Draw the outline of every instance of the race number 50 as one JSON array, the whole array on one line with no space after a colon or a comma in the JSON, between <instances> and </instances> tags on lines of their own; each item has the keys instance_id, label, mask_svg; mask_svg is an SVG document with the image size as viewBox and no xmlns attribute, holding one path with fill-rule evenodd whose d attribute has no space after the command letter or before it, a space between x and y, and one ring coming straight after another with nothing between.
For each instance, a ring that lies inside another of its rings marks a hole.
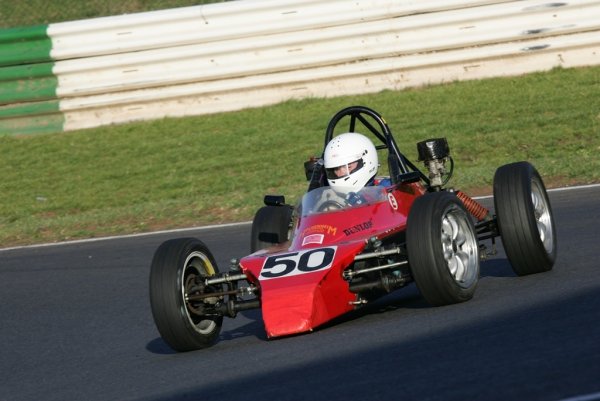
<instances>
[{"instance_id":1,"label":"race number 50","mask_svg":"<svg viewBox=\"0 0 600 401\"><path fill-rule=\"evenodd\" d=\"M297 275L309 273L321 270L329 269L332 265L337 247L328 247L326 248L317 248L299 252L295 252L271 256L266 259L260 274L260 279L271 279L280 277Z\"/></svg>"}]
</instances>

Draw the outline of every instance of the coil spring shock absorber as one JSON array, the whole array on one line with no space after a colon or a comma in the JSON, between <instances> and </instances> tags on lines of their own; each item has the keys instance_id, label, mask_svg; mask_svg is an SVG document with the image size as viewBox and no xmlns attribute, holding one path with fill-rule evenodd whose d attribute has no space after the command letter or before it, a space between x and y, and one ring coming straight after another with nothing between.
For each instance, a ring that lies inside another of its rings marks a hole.
<instances>
[{"instance_id":1,"label":"coil spring shock absorber","mask_svg":"<svg viewBox=\"0 0 600 401\"><path fill-rule=\"evenodd\" d=\"M430 186L432 191L440 191L449 180L452 175L453 169L453 162L450 153L449 146L445 138L435 138L417 143L417 148L419 157L419 161L423 161L429 172ZM476 201L461 191L454 192L462 202L469 213L480 221L490 221L492 218L488 210ZM450 169L445 168L448 161L450 162Z\"/></svg>"},{"instance_id":2,"label":"coil spring shock absorber","mask_svg":"<svg viewBox=\"0 0 600 401\"><path fill-rule=\"evenodd\" d=\"M457 196L463 203L468 212L472 214L478 221L489 220L491 219L489 212L490 211L462 191L459 190L455 192Z\"/></svg>"}]
</instances>

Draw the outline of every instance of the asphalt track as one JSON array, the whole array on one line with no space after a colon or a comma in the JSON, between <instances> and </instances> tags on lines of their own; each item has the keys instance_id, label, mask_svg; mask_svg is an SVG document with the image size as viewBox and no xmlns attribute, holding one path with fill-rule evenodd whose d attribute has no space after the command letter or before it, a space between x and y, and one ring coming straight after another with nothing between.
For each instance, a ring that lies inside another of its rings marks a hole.
<instances>
[{"instance_id":1,"label":"asphalt track","mask_svg":"<svg viewBox=\"0 0 600 401\"><path fill-rule=\"evenodd\" d=\"M0 401L37 400L413 400L600 400L600 264L599 260L600 186L550 193L558 231L559 251L557 263L552 272L516 278L501 250L497 257L482 264L482 275L475 297L467 303L445 307L428 307L413 284L312 333L276 340L266 340L258 310L246 312L234 319L226 319L219 343L210 349L182 354L173 353L160 339L152 321L148 297L148 272L154 250L165 239L180 236L198 236L213 250L223 271L231 257L241 257L248 251L250 225L231 226L181 233L166 233L63 245L16 249L0 251Z\"/></svg>"}]
</instances>

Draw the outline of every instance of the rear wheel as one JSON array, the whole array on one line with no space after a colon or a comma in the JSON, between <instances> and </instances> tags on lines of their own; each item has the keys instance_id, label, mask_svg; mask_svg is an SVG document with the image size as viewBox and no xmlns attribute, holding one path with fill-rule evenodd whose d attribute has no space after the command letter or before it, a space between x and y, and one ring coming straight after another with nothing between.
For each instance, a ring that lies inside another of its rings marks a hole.
<instances>
[{"instance_id":1,"label":"rear wheel","mask_svg":"<svg viewBox=\"0 0 600 401\"><path fill-rule=\"evenodd\" d=\"M209 292L220 291L219 287L205 287L204 278L218 274L218 269L213 257L207 247L199 240L192 238L181 238L164 242L155 252L151 267L150 280L150 297L152 313L158 330L164 341L173 349L180 352L201 349L212 345L218 338L222 324L223 316L215 314L214 309L215 304L220 301L216 297L192 301L187 298L192 295Z\"/></svg>"},{"instance_id":2,"label":"rear wheel","mask_svg":"<svg viewBox=\"0 0 600 401\"><path fill-rule=\"evenodd\" d=\"M497 169L494 178L494 202L500 234L505 251L514 271L518 275L526 275L552 270L556 257L556 236L553 216L550 204L543 181L534 167L529 162L519 162L502 166Z\"/></svg>"},{"instance_id":3,"label":"rear wheel","mask_svg":"<svg viewBox=\"0 0 600 401\"><path fill-rule=\"evenodd\" d=\"M466 301L473 297L479 276L479 250L473 222L461 202L454 194L446 192L436 192L426 194L416 199L412 206L408 216L406 236L409 266L417 286L428 303L435 306L441 306Z\"/></svg>"},{"instance_id":4,"label":"rear wheel","mask_svg":"<svg viewBox=\"0 0 600 401\"><path fill-rule=\"evenodd\" d=\"M251 253L274 245L280 243L286 242L289 238L291 227L292 216L293 208L284 204L283 206L265 206L259 209L255 215L252 225L251 240Z\"/></svg>"}]
</instances>

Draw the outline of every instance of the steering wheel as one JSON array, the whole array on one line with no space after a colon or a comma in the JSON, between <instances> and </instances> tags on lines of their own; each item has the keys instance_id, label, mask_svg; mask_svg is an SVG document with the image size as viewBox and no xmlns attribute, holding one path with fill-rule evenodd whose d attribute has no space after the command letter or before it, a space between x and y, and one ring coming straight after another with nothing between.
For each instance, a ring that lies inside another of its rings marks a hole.
<instances>
[{"instance_id":1,"label":"steering wheel","mask_svg":"<svg viewBox=\"0 0 600 401\"><path fill-rule=\"evenodd\" d=\"M339 210L343 208L343 206L337 201L329 199L329 200L324 201L321 205L318 206L317 211L318 212L324 212L328 211Z\"/></svg>"}]
</instances>

